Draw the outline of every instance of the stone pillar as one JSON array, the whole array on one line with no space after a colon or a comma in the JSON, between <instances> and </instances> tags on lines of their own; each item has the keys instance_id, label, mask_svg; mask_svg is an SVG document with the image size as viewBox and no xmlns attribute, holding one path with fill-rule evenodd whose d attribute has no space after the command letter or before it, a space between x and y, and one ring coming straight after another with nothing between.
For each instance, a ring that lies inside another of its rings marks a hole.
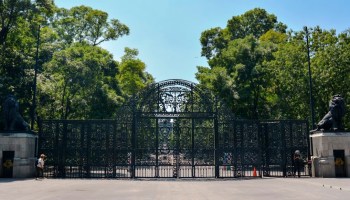
<instances>
[{"instance_id":1,"label":"stone pillar","mask_svg":"<svg viewBox=\"0 0 350 200\"><path fill-rule=\"evenodd\" d=\"M345 164L347 177L350 177L350 155L346 155L345 158ZM350 148L350 141L348 147Z\"/></svg>"},{"instance_id":2,"label":"stone pillar","mask_svg":"<svg viewBox=\"0 0 350 200\"><path fill-rule=\"evenodd\" d=\"M311 167L312 171L311 169L312 177L320 177L319 172L320 172L319 167L319 158L315 156L312 156L311 159L312 162Z\"/></svg>"},{"instance_id":3,"label":"stone pillar","mask_svg":"<svg viewBox=\"0 0 350 200\"><path fill-rule=\"evenodd\" d=\"M3 177L3 173L4 167L13 167L13 178L27 178L35 176L35 172L36 148L36 142L38 138L37 134L30 132L0 132L0 159L1 163L0 170L0 177ZM3 166L3 152L5 152L12 151L14 152L13 163L8 162L8 166Z\"/></svg>"},{"instance_id":4,"label":"stone pillar","mask_svg":"<svg viewBox=\"0 0 350 200\"><path fill-rule=\"evenodd\" d=\"M336 177L335 164L334 150L344 151L345 161L344 165L345 169L346 176L350 178L350 132L328 132L316 131L311 134L313 145L312 168L312 177Z\"/></svg>"},{"instance_id":5,"label":"stone pillar","mask_svg":"<svg viewBox=\"0 0 350 200\"><path fill-rule=\"evenodd\" d=\"M332 156L328 156L326 157L320 157L319 160L319 164L318 162L319 168L319 173L320 177L324 177L327 178L331 177L335 177L334 161L334 157Z\"/></svg>"}]
</instances>

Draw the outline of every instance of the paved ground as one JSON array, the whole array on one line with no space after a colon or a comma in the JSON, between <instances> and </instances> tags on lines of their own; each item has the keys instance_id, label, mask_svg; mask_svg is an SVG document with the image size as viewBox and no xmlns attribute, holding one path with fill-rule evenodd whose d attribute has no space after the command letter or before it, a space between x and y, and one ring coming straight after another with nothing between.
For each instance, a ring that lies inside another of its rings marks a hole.
<instances>
[{"instance_id":1,"label":"paved ground","mask_svg":"<svg viewBox=\"0 0 350 200\"><path fill-rule=\"evenodd\" d=\"M166 199L167 200L184 200L188 199L193 200L209 200L242 199L247 200L251 199L268 200L274 199L331 200L342 200L350 198L350 178L345 178L341 179L329 178L260 178L256 179L245 179L215 180L191 179L187 180L181 179L153 180L116 180L94 179L46 179L37 181L33 179L0 179L0 199L3 200L91 200L107 200L111 199L126 200L141 200L145 199L156 200Z\"/></svg>"}]
</instances>

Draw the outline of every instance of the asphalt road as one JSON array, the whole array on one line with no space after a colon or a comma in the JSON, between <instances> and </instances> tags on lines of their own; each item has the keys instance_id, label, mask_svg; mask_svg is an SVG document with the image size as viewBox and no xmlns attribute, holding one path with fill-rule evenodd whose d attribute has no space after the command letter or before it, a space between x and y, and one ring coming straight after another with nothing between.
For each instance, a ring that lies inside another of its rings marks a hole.
<instances>
[{"instance_id":1,"label":"asphalt road","mask_svg":"<svg viewBox=\"0 0 350 200\"><path fill-rule=\"evenodd\" d=\"M42 180L28 179L0 179L0 199L3 200L91 200L107 200L111 199L130 200L159 200L163 199L170 200L184 200L188 199L195 200L207 200L242 199L246 200L253 199L265 200L278 199L308 200L312 199L319 200L344 200L350 198L350 178L344 178L339 179L333 178L257 178L255 179L151 179L132 180L82 179L46 179Z\"/></svg>"}]
</instances>

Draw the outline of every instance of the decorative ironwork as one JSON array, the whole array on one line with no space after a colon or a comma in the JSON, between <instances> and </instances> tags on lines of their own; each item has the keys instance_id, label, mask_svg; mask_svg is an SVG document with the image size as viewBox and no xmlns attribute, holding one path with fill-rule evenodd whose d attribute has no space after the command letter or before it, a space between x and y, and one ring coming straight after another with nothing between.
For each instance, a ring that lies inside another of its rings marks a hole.
<instances>
[{"instance_id":1,"label":"decorative ironwork","mask_svg":"<svg viewBox=\"0 0 350 200\"><path fill-rule=\"evenodd\" d=\"M292 154L296 149L300 150L307 160L309 154L307 121L259 121L237 120L234 117L222 103L193 83L181 80L169 80L153 84L129 101L117 114L115 120L43 120L40 125L39 151L48 155L46 176L53 177L80 178L153 178L218 177L235 177L260 175L269 176L287 176L293 174L293 165ZM303 175L308 175L306 169Z\"/></svg>"}]
</instances>

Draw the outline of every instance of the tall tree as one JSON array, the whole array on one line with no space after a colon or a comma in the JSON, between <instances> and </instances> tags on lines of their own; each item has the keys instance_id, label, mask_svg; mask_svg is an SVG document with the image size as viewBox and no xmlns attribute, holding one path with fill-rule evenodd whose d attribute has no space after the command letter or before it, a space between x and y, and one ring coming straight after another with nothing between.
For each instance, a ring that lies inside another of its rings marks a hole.
<instances>
[{"instance_id":1,"label":"tall tree","mask_svg":"<svg viewBox=\"0 0 350 200\"><path fill-rule=\"evenodd\" d=\"M311 114L310 107L309 94L310 90L309 85L307 51L307 47L305 39L306 36L303 30L298 32L290 32L287 42L279 44L278 50L274 54L274 59L266 63L274 81L269 90L271 94L276 94L272 101L271 117L279 118L310 119ZM332 96L336 94L340 94L346 98L349 96L348 81L350 75L349 66L349 37L345 32L337 36L335 30L323 30L319 27L311 28L310 39L311 69L313 88L312 86L315 114L315 123L322 119L323 115L328 112L329 102ZM347 114L346 119L350 119Z\"/></svg>"},{"instance_id":2,"label":"tall tree","mask_svg":"<svg viewBox=\"0 0 350 200\"><path fill-rule=\"evenodd\" d=\"M120 72L118 76L118 79L120 83L122 89L125 95L130 97L130 96L134 95L148 85L154 82L154 78L149 74L145 72L146 66L141 60L137 58L138 54L138 50L129 48L125 48L125 53L123 57L122 58L120 65Z\"/></svg>"},{"instance_id":3,"label":"tall tree","mask_svg":"<svg viewBox=\"0 0 350 200\"><path fill-rule=\"evenodd\" d=\"M236 115L245 118L298 119L310 119L310 106L307 47L306 42L306 33L302 31L286 31L286 26L278 21L274 15L268 13L262 9L254 9L239 16L232 17L225 28L216 27L203 32L200 39L202 46L202 55L208 59L209 67L199 67L196 76L201 86L209 89L222 98L229 104ZM311 62L311 70L313 86L313 95L316 124L328 110L328 103L333 94L342 94L346 100L349 96L349 85L350 68L349 54L350 30L337 35L335 30L323 30L317 26L311 29L309 37ZM349 121L350 116L346 114L345 121ZM346 127L350 127L349 122Z\"/></svg>"},{"instance_id":4,"label":"tall tree","mask_svg":"<svg viewBox=\"0 0 350 200\"><path fill-rule=\"evenodd\" d=\"M53 25L57 31L58 35L68 44L71 44L75 42L82 42L84 41L94 46L101 44L103 42L111 40L116 40L121 37L129 34L129 28L118 20L116 19L112 19L108 22L108 14L100 10L96 10L86 6L77 6L79 7L74 7L68 10L68 9L61 8L57 13L55 17L55 20Z\"/></svg>"},{"instance_id":5,"label":"tall tree","mask_svg":"<svg viewBox=\"0 0 350 200\"><path fill-rule=\"evenodd\" d=\"M335 30L323 30L318 27L316 27L311 35L312 48L314 56L312 58L312 69L314 85L314 93L316 117L316 124L328 110L329 102L333 95L338 94L342 95L346 100L350 95L349 85L350 75L350 38L348 32L344 32L338 35L337 36ZM350 127L350 115L347 114L344 121L347 125L347 127Z\"/></svg>"},{"instance_id":6,"label":"tall tree","mask_svg":"<svg viewBox=\"0 0 350 200\"><path fill-rule=\"evenodd\" d=\"M0 4L1 15L0 43L2 50L0 54L0 104L5 95L11 93L17 96L19 100L27 121L28 118L34 90L34 68L38 73L38 89L37 102L38 106L37 113L43 118L81 119L94 118L111 118L115 113L116 108L122 104L126 95L130 93L128 87L124 93L117 79L120 77L119 64L109 52L98 47L101 43L119 38L129 34L129 28L116 19L108 19L108 14L102 11L83 6L75 7L68 9L60 9L55 6L52 0L2 0ZM153 81L153 77L142 68L142 73L137 74L134 78L141 77L143 85ZM130 66L144 64L140 59L130 58L128 62L135 62L131 64L124 64ZM38 58L36 53L38 48ZM102 109L106 107L110 109Z\"/></svg>"},{"instance_id":7,"label":"tall tree","mask_svg":"<svg viewBox=\"0 0 350 200\"><path fill-rule=\"evenodd\" d=\"M243 38L249 35L253 35L257 39L268 31L272 29L278 32L285 33L287 26L282 23L277 21L277 17L275 15L267 13L264 9L259 8L255 8L239 16L235 16L228 20L227 25L224 29L218 27L207 30L202 32L200 40L202 47L202 56L204 56L209 60L216 57L220 55L222 50L226 48L231 41L236 39Z\"/></svg>"},{"instance_id":8,"label":"tall tree","mask_svg":"<svg viewBox=\"0 0 350 200\"><path fill-rule=\"evenodd\" d=\"M52 14L55 7L52 1L48 0L38 0L34 1L24 0L5 0L0 2L0 20L1 26L0 35L0 44L1 48L0 57L0 102L7 94L12 93L18 98L21 105L21 110L24 113L26 120L30 109L32 100L35 60L38 34L38 26L40 22L45 23L46 18Z\"/></svg>"},{"instance_id":9,"label":"tall tree","mask_svg":"<svg viewBox=\"0 0 350 200\"><path fill-rule=\"evenodd\" d=\"M52 118L71 119L106 118L110 118L114 113L117 107L121 104L123 100L118 91L116 80L113 80L117 73L117 63L113 60L113 56L106 51L100 48L86 44L77 43L66 49L55 53L53 59L45 65L45 72L40 79L40 85L41 97L40 101L43 106L40 109L41 114ZM96 104L102 105L106 108L96 110Z\"/></svg>"},{"instance_id":10,"label":"tall tree","mask_svg":"<svg viewBox=\"0 0 350 200\"><path fill-rule=\"evenodd\" d=\"M0 2L0 21L1 25L0 36L0 45L4 45L8 35L17 24L20 19L26 19L28 13L31 7L31 1L29 0L3 0L1 1Z\"/></svg>"},{"instance_id":11,"label":"tall tree","mask_svg":"<svg viewBox=\"0 0 350 200\"><path fill-rule=\"evenodd\" d=\"M228 21L226 29L214 28L203 32L201 36L202 51L202 55L207 57L210 68L208 70L212 73L216 74L216 68L224 68L226 72L225 78L220 79L222 83L215 86L213 81L211 84L214 91L227 101L237 115L246 118L258 118L265 114L267 97L263 91L267 89L268 79L264 62L273 58L272 54L277 48L276 44L282 40L286 27L285 25L277 21L276 16L267 13L265 10L257 8L247 12L240 16L234 17ZM206 75L211 74L201 68L197 75L201 84L207 81ZM224 79L226 83L223 83Z\"/></svg>"},{"instance_id":12,"label":"tall tree","mask_svg":"<svg viewBox=\"0 0 350 200\"><path fill-rule=\"evenodd\" d=\"M288 38L288 42L280 43L277 51L273 53L274 59L265 63L268 69L271 79L271 83L268 90L269 102L271 109L269 114L271 118L280 119L307 119L309 108L308 79L306 45L304 40L303 33L299 32L294 35L290 33Z\"/></svg>"}]
</instances>

